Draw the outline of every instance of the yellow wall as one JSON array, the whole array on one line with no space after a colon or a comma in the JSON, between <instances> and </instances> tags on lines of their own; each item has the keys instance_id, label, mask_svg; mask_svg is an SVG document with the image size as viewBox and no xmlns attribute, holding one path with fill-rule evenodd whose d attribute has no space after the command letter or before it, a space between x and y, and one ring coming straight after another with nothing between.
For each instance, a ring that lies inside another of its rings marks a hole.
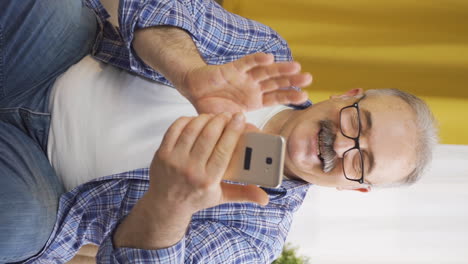
<instances>
[{"instance_id":1,"label":"yellow wall","mask_svg":"<svg viewBox=\"0 0 468 264\"><path fill-rule=\"evenodd\" d=\"M224 6L230 11L266 24L278 31L290 44L294 58L302 64L304 70L313 73L315 83L307 89L313 101L325 99L330 94L335 94L356 87L369 88L397 88L411 92L425 99L431 107L440 125L440 136L443 144L468 144L468 0L462 0L293 0L224 0Z\"/></svg>"}]
</instances>

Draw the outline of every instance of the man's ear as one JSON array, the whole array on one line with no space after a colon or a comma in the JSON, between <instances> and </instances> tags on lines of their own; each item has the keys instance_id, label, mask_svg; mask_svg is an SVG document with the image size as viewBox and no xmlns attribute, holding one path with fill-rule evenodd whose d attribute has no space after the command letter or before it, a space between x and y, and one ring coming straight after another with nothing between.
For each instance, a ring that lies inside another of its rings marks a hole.
<instances>
[{"instance_id":1,"label":"man's ear","mask_svg":"<svg viewBox=\"0 0 468 264\"><path fill-rule=\"evenodd\" d=\"M348 91L343 94L339 95L334 95L330 96L330 99L342 98L346 98L353 97L364 94L364 90L361 88L356 88Z\"/></svg>"},{"instance_id":2,"label":"man's ear","mask_svg":"<svg viewBox=\"0 0 468 264\"><path fill-rule=\"evenodd\" d=\"M367 186L365 185L361 187L336 187L337 190L341 191L346 190L357 191L361 192L366 193L371 191L371 187L367 185Z\"/></svg>"}]
</instances>

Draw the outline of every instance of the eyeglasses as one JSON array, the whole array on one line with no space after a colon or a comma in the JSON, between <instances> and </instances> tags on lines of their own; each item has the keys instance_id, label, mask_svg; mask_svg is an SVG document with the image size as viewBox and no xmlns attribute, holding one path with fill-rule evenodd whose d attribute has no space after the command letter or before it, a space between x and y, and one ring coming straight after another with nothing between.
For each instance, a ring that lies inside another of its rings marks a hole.
<instances>
[{"instance_id":1,"label":"eyeglasses","mask_svg":"<svg viewBox=\"0 0 468 264\"><path fill-rule=\"evenodd\" d=\"M344 152L342 160L342 166L344 175L347 180L358 182L363 185L364 181L364 165L363 156L360 147L359 140L361 132L361 120L360 116L359 103L365 96L365 95L358 100L358 101L351 105L344 107L340 110L340 129L343 136L354 141L355 145L351 148Z\"/></svg>"}]
</instances>

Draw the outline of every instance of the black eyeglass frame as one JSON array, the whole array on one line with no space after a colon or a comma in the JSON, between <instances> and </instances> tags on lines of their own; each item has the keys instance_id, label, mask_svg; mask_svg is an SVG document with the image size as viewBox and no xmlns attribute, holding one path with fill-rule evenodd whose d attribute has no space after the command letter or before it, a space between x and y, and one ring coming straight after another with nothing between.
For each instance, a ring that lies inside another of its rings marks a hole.
<instances>
[{"instance_id":1,"label":"black eyeglass frame","mask_svg":"<svg viewBox=\"0 0 468 264\"><path fill-rule=\"evenodd\" d=\"M343 153L342 164L343 173L346 179L351 181L358 182L361 184L365 183L364 182L364 163L359 141L361 133L361 122L359 106L359 102L366 97L365 96L364 94L360 99L351 105L343 107L340 111L340 131L343 136L354 141L355 146L347 150ZM343 132L341 124L342 124L342 113L345 109L349 109L347 108L354 108L357 110L358 120L358 132L357 137L351 137L347 135ZM357 149L359 153L360 157L361 169L361 177L358 179L352 179L347 176L345 170L345 166L344 159L347 153L350 151L355 150L353 149Z\"/></svg>"}]
</instances>

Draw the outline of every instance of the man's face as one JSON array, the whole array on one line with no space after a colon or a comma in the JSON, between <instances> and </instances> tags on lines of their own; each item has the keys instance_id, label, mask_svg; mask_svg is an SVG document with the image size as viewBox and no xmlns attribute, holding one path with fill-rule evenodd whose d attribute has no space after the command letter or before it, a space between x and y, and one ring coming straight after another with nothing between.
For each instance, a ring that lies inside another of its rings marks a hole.
<instances>
[{"instance_id":1,"label":"man's face","mask_svg":"<svg viewBox=\"0 0 468 264\"><path fill-rule=\"evenodd\" d=\"M283 125L280 134L287 139L285 174L289 176L296 176L317 185L350 189L362 187L358 182L349 181L343 175L342 160L344 152L355 146L355 142L351 139L344 137L340 131L341 124L346 125L340 121L340 111L343 107L354 104L362 94L362 90L355 89L342 96L318 103L307 109L295 112ZM362 99L359 103L361 125L360 146L364 162L364 182L372 184L388 184L400 181L414 169L415 151L414 144L417 138L416 128L414 124L415 117L411 108L402 99L392 96L368 96ZM330 125L332 138L328 148L323 142L324 133L323 120ZM331 165L328 171L324 172L324 163L323 156L325 152L336 154L335 161L327 160Z\"/></svg>"}]
</instances>

